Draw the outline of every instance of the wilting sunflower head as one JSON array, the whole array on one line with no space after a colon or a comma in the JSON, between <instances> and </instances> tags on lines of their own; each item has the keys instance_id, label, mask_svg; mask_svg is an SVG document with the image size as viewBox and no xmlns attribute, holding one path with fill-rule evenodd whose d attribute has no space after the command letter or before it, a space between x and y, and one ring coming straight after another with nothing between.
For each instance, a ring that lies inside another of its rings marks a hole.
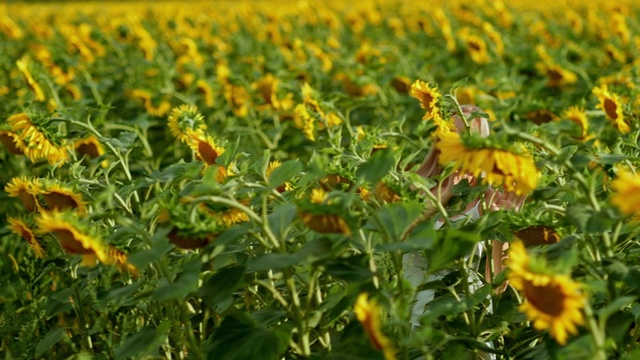
<instances>
[{"instance_id":1,"label":"wilting sunflower head","mask_svg":"<svg viewBox=\"0 0 640 360\"><path fill-rule=\"evenodd\" d=\"M328 192L319 187L311 190L310 195L304 195L296 202L298 215L301 220L309 228L320 233L341 233L351 237L351 228L347 222L351 219L344 216L349 213L346 209L346 202L343 193L336 191Z\"/></svg>"},{"instance_id":2,"label":"wilting sunflower head","mask_svg":"<svg viewBox=\"0 0 640 360\"><path fill-rule=\"evenodd\" d=\"M369 300L368 294L362 292L358 297L354 306L354 312L357 318L375 350L383 351L385 360L395 359L395 351L390 339L382 332L382 322L380 316L380 308L375 300Z\"/></svg>"},{"instance_id":3,"label":"wilting sunflower head","mask_svg":"<svg viewBox=\"0 0 640 360\"><path fill-rule=\"evenodd\" d=\"M84 214L86 211L86 203L82 198L81 193L54 180L50 180L43 182L38 193L44 200L47 209L53 210L64 211L70 210L75 211L79 214Z\"/></svg>"},{"instance_id":4,"label":"wilting sunflower head","mask_svg":"<svg viewBox=\"0 0 640 360\"><path fill-rule=\"evenodd\" d=\"M72 255L81 255L83 259L82 264L88 266L94 266L96 259L105 264L110 264L112 261L108 254L108 248L98 234L89 230L89 225L79 221L77 217L70 213L63 213L55 210L50 212L43 212L36 219L37 229L37 233L42 234L50 233L57 238L62 248L68 253Z\"/></svg>"},{"instance_id":5,"label":"wilting sunflower head","mask_svg":"<svg viewBox=\"0 0 640 360\"><path fill-rule=\"evenodd\" d=\"M25 153L20 149L24 146L22 141L17 134L9 130L0 130L0 141L10 154L18 155L22 155Z\"/></svg>"},{"instance_id":6,"label":"wilting sunflower head","mask_svg":"<svg viewBox=\"0 0 640 360\"><path fill-rule=\"evenodd\" d=\"M584 323L584 317L582 312L586 299L580 291L580 285L574 282L569 276L550 274L552 270L547 266L535 268L536 259L530 258L522 242L516 241L510 245L508 262L509 270L508 279L513 287L523 292L525 301L519 308L533 324L534 328L541 330L548 330L550 334L559 344L564 345L570 335L577 333L577 327Z\"/></svg>"},{"instance_id":7,"label":"wilting sunflower head","mask_svg":"<svg viewBox=\"0 0 640 360\"><path fill-rule=\"evenodd\" d=\"M440 152L439 157L439 163L445 166L452 163L455 170L467 174L471 174L487 184L495 186L503 186L506 191L514 192L518 195L525 195L535 189L540 174L531 156L518 154L514 149L504 150L501 145L488 138L484 138L467 133L464 138L454 132L439 132L436 147Z\"/></svg>"},{"instance_id":8,"label":"wilting sunflower head","mask_svg":"<svg viewBox=\"0 0 640 360\"><path fill-rule=\"evenodd\" d=\"M11 126L11 131L16 134L21 144L20 150L32 161L35 162L42 159L46 159L52 165L69 160L68 148L65 143L65 139L58 133L58 129L50 120L50 116L46 114L32 114L20 113L11 116L7 119L7 123Z\"/></svg>"},{"instance_id":9,"label":"wilting sunflower head","mask_svg":"<svg viewBox=\"0 0 640 360\"><path fill-rule=\"evenodd\" d=\"M31 226L29 226L27 221L21 219L8 217L7 221L10 225L6 226L14 233L22 237L29 244L31 248L35 253L38 258L44 257L44 251L41 245L33 231Z\"/></svg>"},{"instance_id":10,"label":"wilting sunflower head","mask_svg":"<svg viewBox=\"0 0 640 360\"><path fill-rule=\"evenodd\" d=\"M17 177L13 177L4 189L10 197L19 197L26 209L31 212L34 212L39 210L41 206L36 195L40 192L42 186L42 182L40 178Z\"/></svg>"},{"instance_id":11,"label":"wilting sunflower head","mask_svg":"<svg viewBox=\"0 0 640 360\"><path fill-rule=\"evenodd\" d=\"M195 105L182 105L172 109L168 118L168 126L173 136L177 139L183 142L188 142L189 138L188 131L200 132L205 131L207 127L204 121L204 117L199 112Z\"/></svg>"}]
</instances>

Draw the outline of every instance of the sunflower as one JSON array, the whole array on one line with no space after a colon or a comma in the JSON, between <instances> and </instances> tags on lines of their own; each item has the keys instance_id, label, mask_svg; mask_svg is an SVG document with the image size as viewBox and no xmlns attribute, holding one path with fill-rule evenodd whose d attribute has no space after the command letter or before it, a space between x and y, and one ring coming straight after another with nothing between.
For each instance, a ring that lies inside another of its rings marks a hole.
<instances>
[{"instance_id":1,"label":"sunflower","mask_svg":"<svg viewBox=\"0 0 640 360\"><path fill-rule=\"evenodd\" d=\"M614 192L610 198L610 202L624 215L637 217L640 213L640 175L634 174L627 170L621 168L618 171L617 177L611 182L611 187Z\"/></svg>"},{"instance_id":2,"label":"sunflower","mask_svg":"<svg viewBox=\"0 0 640 360\"><path fill-rule=\"evenodd\" d=\"M433 119L436 124L442 121L438 105L438 101L442 96L436 87L432 87L429 83L421 80L417 80L411 85L410 94L411 96L419 100L421 108L427 110L423 118L424 120Z\"/></svg>"},{"instance_id":3,"label":"sunflower","mask_svg":"<svg viewBox=\"0 0 640 360\"><path fill-rule=\"evenodd\" d=\"M36 223L40 234L52 233L59 241L63 249L68 253L74 255L81 255L83 265L88 266L94 266L96 259L103 263L108 264L114 260L109 257L108 248L103 244L102 239L95 235L90 233L82 226L76 222L72 215L68 215L54 210L51 212L42 212L40 216L36 218Z\"/></svg>"},{"instance_id":4,"label":"sunflower","mask_svg":"<svg viewBox=\"0 0 640 360\"><path fill-rule=\"evenodd\" d=\"M208 166L214 165L216 160L225 150L223 147L217 145L213 137L201 131L195 131L187 128L187 143L191 149L195 152L197 158L202 161Z\"/></svg>"},{"instance_id":5,"label":"sunflower","mask_svg":"<svg viewBox=\"0 0 640 360\"><path fill-rule=\"evenodd\" d=\"M105 154L104 148L99 140L93 135L90 135L82 139L79 139L74 142L73 147L78 155L79 157L85 156L89 158L95 158L101 156ZM108 161L106 159L101 162L101 166L106 168L108 165Z\"/></svg>"},{"instance_id":6,"label":"sunflower","mask_svg":"<svg viewBox=\"0 0 640 360\"><path fill-rule=\"evenodd\" d=\"M560 237L553 227L548 226L540 225L534 225L512 232L516 237L521 240L528 246L543 245L552 244L556 243L560 241Z\"/></svg>"},{"instance_id":7,"label":"sunflower","mask_svg":"<svg viewBox=\"0 0 640 360\"><path fill-rule=\"evenodd\" d=\"M460 36L466 45L467 49L472 61L478 64L486 64L490 62L490 58L487 49L487 45L483 38L473 33L469 30L461 32Z\"/></svg>"},{"instance_id":8,"label":"sunflower","mask_svg":"<svg viewBox=\"0 0 640 360\"><path fill-rule=\"evenodd\" d=\"M584 306L586 299L579 291L580 286L567 275L550 275L540 272L532 271L531 261L522 242L517 241L511 244L507 262L510 269L508 278L512 286L524 293L525 301L519 308L533 324L534 328L541 330L549 330L551 335L559 344L564 345L570 335L577 333L577 326L584 324L584 318L581 310Z\"/></svg>"},{"instance_id":9,"label":"sunflower","mask_svg":"<svg viewBox=\"0 0 640 360\"><path fill-rule=\"evenodd\" d=\"M311 115L304 104L298 104L294 110L294 122L297 128L301 129L306 138L311 141L315 141L315 119Z\"/></svg>"},{"instance_id":10,"label":"sunflower","mask_svg":"<svg viewBox=\"0 0 640 360\"><path fill-rule=\"evenodd\" d=\"M305 226L319 233L340 233L350 237L352 233L350 227L341 215L343 211L340 203L329 198L329 194L321 188L313 188L308 200L302 200L298 205L298 215Z\"/></svg>"},{"instance_id":11,"label":"sunflower","mask_svg":"<svg viewBox=\"0 0 640 360\"><path fill-rule=\"evenodd\" d=\"M10 197L19 197L26 209L31 212L34 212L39 210L41 206L38 201L36 194L39 192L42 185L39 179L36 178L32 179L25 177L13 177L10 181L4 188L5 192L7 192Z\"/></svg>"},{"instance_id":12,"label":"sunflower","mask_svg":"<svg viewBox=\"0 0 640 360\"><path fill-rule=\"evenodd\" d=\"M127 258L127 254L123 251L113 246L109 246L108 253L108 257L112 259L114 264L122 271L127 271L136 276L138 275L138 269L133 265L128 262Z\"/></svg>"},{"instance_id":13,"label":"sunflower","mask_svg":"<svg viewBox=\"0 0 640 360\"><path fill-rule=\"evenodd\" d=\"M20 149L24 146L22 142L17 134L11 131L5 131L0 131L0 141L5 147L10 154L18 155L22 155L25 153Z\"/></svg>"},{"instance_id":14,"label":"sunflower","mask_svg":"<svg viewBox=\"0 0 640 360\"><path fill-rule=\"evenodd\" d=\"M541 74L547 76L548 79L547 86L552 87L560 87L565 85L569 85L575 83L578 79L577 75L573 72L562 67L552 62L545 61L536 63L536 67Z\"/></svg>"},{"instance_id":15,"label":"sunflower","mask_svg":"<svg viewBox=\"0 0 640 360\"><path fill-rule=\"evenodd\" d=\"M82 200L82 195L69 188L63 186L55 182L46 182L37 193L43 198L47 208L61 211L68 210L74 210L81 214L85 213L86 209L86 202Z\"/></svg>"},{"instance_id":16,"label":"sunflower","mask_svg":"<svg viewBox=\"0 0 640 360\"><path fill-rule=\"evenodd\" d=\"M563 112L562 117L569 120L578 125L581 129L581 139L585 139L587 135L588 129L588 125L589 125L586 113L582 107L576 106L572 106Z\"/></svg>"},{"instance_id":17,"label":"sunflower","mask_svg":"<svg viewBox=\"0 0 640 360\"><path fill-rule=\"evenodd\" d=\"M69 157L68 151L63 141L61 145L56 145L52 140L53 136L48 132L42 131L26 113L21 113L10 116L6 122L11 126L11 131L17 135L22 144L20 148L29 159L33 162L46 158L51 165L61 162L67 161Z\"/></svg>"},{"instance_id":18,"label":"sunflower","mask_svg":"<svg viewBox=\"0 0 640 360\"><path fill-rule=\"evenodd\" d=\"M391 340L384 335L381 329L380 308L375 300L370 301L367 293L361 293L358 297L354 306L354 312L357 318L368 337L373 347L377 350L383 352L385 360L390 360L395 359L395 351L391 343Z\"/></svg>"},{"instance_id":19,"label":"sunflower","mask_svg":"<svg viewBox=\"0 0 640 360\"><path fill-rule=\"evenodd\" d=\"M44 257L44 251L40 243L31 228L22 220L15 218L8 217L7 221L10 225L7 226L13 233L22 236L24 240L26 240L38 258Z\"/></svg>"},{"instance_id":20,"label":"sunflower","mask_svg":"<svg viewBox=\"0 0 640 360\"><path fill-rule=\"evenodd\" d=\"M451 131L438 131L439 140L436 144L436 148L440 151L439 161L442 166L454 162L454 169L464 173L470 173L491 185L503 185L506 191L512 191L519 195L526 194L535 189L539 173L532 158L500 149L489 147L468 148L462 141L459 134Z\"/></svg>"},{"instance_id":21,"label":"sunflower","mask_svg":"<svg viewBox=\"0 0 640 360\"><path fill-rule=\"evenodd\" d=\"M608 89L607 85L603 85L600 87L595 87L593 90L593 94L597 97L600 102L595 108L602 109L605 113L606 117L610 120L619 131L624 134L629 133L631 129L624 118L621 100L619 95L611 93Z\"/></svg>"},{"instance_id":22,"label":"sunflower","mask_svg":"<svg viewBox=\"0 0 640 360\"><path fill-rule=\"evenodd\" d=\"M204 131L207 127L204 121L204 117L198 112L198 108L193 105L182 105L172 109L168 118L168 126L173 136L177 139L183 142L188 142L189 137L187 134L188 130L200 131Z\"/></svg>"},{"instance_id":23,"label":"sunflower","mask_svg":"<svg viewBox=\"0 0 640 360\"><path fill-rule=\"evenodd\" d=\"M214 103L214 94L212 89L208 82L203 79L198 79L196 83L196 88L198 92L198 93L202 94L204 98L205 104L208 107L213 107Z\"/></svg>"},{"instance_id":24,"label":"sunflower","mask_svg":"<svg viewBox=\"0 0 640 360\"><path fill-rule=\"evenodd\" d=\"M19 70L22 74L27 84L34 94L36 101L43 102L47 99L42 89L38 83L34 79L28 68L29 63L29 59L26 57L17 61L16 64Z\"/></svg>"}]
</instances>

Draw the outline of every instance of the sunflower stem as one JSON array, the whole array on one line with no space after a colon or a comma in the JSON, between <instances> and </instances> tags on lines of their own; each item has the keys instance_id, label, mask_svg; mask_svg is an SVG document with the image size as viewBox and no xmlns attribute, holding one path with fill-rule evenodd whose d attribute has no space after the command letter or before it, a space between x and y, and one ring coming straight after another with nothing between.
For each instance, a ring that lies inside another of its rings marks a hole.
<instances>
[{"instance_id":1,"label":"sunflower stem","mask_svg":"<svg viewBox=\"0 0 640 360\"><path fill-rule=\"evenodd\" d=\"M592 359L597 360L606 360L607 358L605 348L605 338L604 331L602 327L598 326L593 310L586 299L584 309L587 320L587 325L596 345L596 350Z\"/></svg>"}]
</instances>

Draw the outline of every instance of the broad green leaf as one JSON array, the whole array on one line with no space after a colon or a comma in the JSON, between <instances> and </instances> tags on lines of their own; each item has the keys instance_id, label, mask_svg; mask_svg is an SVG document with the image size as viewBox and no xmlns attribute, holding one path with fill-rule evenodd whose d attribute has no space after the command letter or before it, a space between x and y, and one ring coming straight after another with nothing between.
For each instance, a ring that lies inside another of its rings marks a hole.
<instances>
[{"instance_id":1,"label":"broad green leaf","mask_svg":"<svg viewBox=\"0 0 640 360\"><path fill-rule=\"evenodd\" d=\"M47 351L64 337L64 328L54 328L48 332L45 336L36 346L36 356L40 356Z\"/></svg>"},{"instance_id":2,"label":"broad green leaf","mask_svg":"<svg viewBox=\"0 0 640 360\"><path fill-rule=\"evenodd\" d=\"M268 181L271 188L274 189L278 187L291 179L302 172L304 167L300 161L296 160L291 160L283 163L278 167L273 170L269 177Z\"/></svg>"},{"instance_id":3,"label":"broad green leaf","mask_svg":"<svg viewBox=\"0 0 640 360\"><path fill-rule=\"evenodd\" d=\"M357 178L369 183L375 184L391 170L395 164L395 159L393 151L389 149L383 149L374 153L368 161L357 169L356 174Z\"/></svg>"},{"instance_id":4,"label":"broad green leaf","mask_svg":"<svg viewBox=\"0 0 640 360\"><path fill-rule=\"evenodd\" d=\"M633 296L624 296L617 298L608 305L602 309L598 310L597 313L601 318L606 319L613 315L615 313L619 311L624 307L628 305L633 303L637 297Z\"/></svg>"},{"instance_id":5,"label":"broad green leaf","mask_svg":"<svg viewBox=\"0 0 640 360\"><path fill-rule=\"evenodd\" d=\"M286 235L286 231L292 222L297 218L296 211L296 206L291 203L286 203L277 207L268 215L268 219L269 225L275 235L280 238L284 238Z\"/></svg>"},{"instance_id":6,"label":"broad green leaf","mask_svg":"<svg viewBox=\"0 0 640 360\"><path fill-rule=\"evenodd\" d=\"M142 328L139 332L128 337L121 346L115 349L114 356L116 360L134 357L139 358L156 351L159 346L163 341L170 327L170 324L169 320L163 320L157 328L146 326Z\"/></svg>"},{"instance_id":7,"label":"broad green leaf","mask_svg":"<svg viewBox=\"0 0 640 360\"><path fill-rule=\"evenodd\" d=\"M404 237L406 233L414 224L424 209L424 205L417 202L407 202L403 203L385 204L376 214L371 217L365 226L365 229L370 229L388 235L390 242L396 242L401 241Z\"/></svg>"},{"instance_id":8,"label":"broad green leaf","mask_svg":"<svg viewBox=\"0 0 640 360\"><path fill-rule=\"evenodd\" d=\"M207 351L207 357L213 359L238 360L246 360L255 359L274 360L279 359L288 346L289 339L291 335L292 326L287 323L282 324L273 328L267 328L260 326L247 314L242 313L225 317L211 339Z\"/></svg>"},{"instance_id":9,"label":"broad green leaf","mask_svg":"<svg viewBox=\"0 0 640 360\"><path fill-rule=\"evenodd\" d=\"M211 305L219 311L223 311L225 307L230 305L228 302L236 291L240 286L246 269L245 265L234 265L221 269L203 283L199 291L199 294L206 303Z\"/></svg>"},{"instance_id":10,"label":"broad green leaf","mask_svg":"<svg viewBox=\"0 0 640 360\"><path fill-rule=\"evenodd\" d=\"M455 229L447 228L440 232L430 251L426 252L429 265L428 271L432 273L450 266L458 259L470 253L480 239L478 234L462 231Z\"/></svg>"},{"instance_id":11,"label":"broad green leaf","mask_svg":"<svg viewBox=\"0 0 640 360\"><path fill-rule=\"evenodd\" d=\"M170 229L165 227L166 228L157 228L151 240L152 244L151 248L138 251L133 253L128 256L128 261L139 269L144 269L149 264L158 260L174 247L170 244L166 235L169 233Z\"/></svg>"},{"instance_id":12,"label":"broad green leaf","mask_svg":"<svg viewBox=\"0 0 640 360\"><path fill-rule=\"evenodd\" d=\"M202 264L200 258L194 255L190 260L185 263L182 270L172 283L167 283L166 279L160 287L153 293L153 298L160 301L178 298L181 298L197 289L201 266Z\"/></svg>"}]
</instances>

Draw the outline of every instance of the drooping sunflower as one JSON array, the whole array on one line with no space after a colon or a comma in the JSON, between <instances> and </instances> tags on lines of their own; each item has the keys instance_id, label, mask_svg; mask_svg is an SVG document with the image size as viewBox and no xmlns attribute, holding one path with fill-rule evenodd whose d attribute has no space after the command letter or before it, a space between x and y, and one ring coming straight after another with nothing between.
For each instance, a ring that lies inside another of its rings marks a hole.
<instances>
[{"instance_id":1,"label":"drooping sunflower","mask_svg":"<svg viewBox=\"0 0 640 360\"><path fill-rule=\"evenodd\" d=\"M99 140L93 135L90 135L84 138L76 140L73 145L74 148L79 157L85 156L89 158L95 158L101 156L105 154L104 148ZM106 159L101 162L101 166L105 168L108 166L109 161Z\"/></svg>"},{"instance_id":2,"label":"drooping sunflower","mask_svg":"<svg viewBox=\"0 0 640 360\"><path fill-rule=\"evenodd\" d=\"M464 173L472 174L490 185L501 185L508 191L514 192L518 195L525 195L534 189L540 174L532 158L528 156L518 154L490 146L469 147L463 141L458 133L450 131L438 131L436 147L440 152L439 161L441 165L447 165L454 162L454 169Z\"/></svg>"},{"instance_id":3,"label":"drooping sunflower","mask_svg":"<svg viewBox=\"0 0 640 360\"><path fill-rule=\"evenodd\" d=\"M40 179L24 177L13 177L4 189L10 197L19 197L26 209L31 212L34 212L39 210L41 206L36 196L39 192L42 185Z\"/></svg>"},{"instance_id":4,"label":"drooping sunflower","mask_svg":"<svg viewBox=\"0 0 640 360\"><path fill-rule=\"evenodd\" d=\"M173 136L182 142L188 142L189 138L188 133L187 135L188 130L199 131L204 131L207 127L204 121L204 117L199 113L198 108L194 105L186 105L186 104L172 109L168 118L168 126Z\"/></svg>"},{"instance_id":5,"label":"drooping sunflower","mask_svg":"<svg viewBox=\"0 0 640 360\"><path fill-rule=\"evenodd\" d=\"M96 259L105 264L109 264L113 262L108 253L108 248L99 236L90 232L87 228L78 222L75 215L62 213L54 210L50 212L42 212L40 216L36 218L36 223L38 228L37 232L41 234L51 233L56 237L64 250L69 254L82 256L82 264L86 266L94 266Z\"/></svg>"},{"instance_id":6,"label":"drooping sunflower","mask_svg":"<svg viewBox=\"0 0 640 360\"><path fill-rule=\"evenodd\" d=\"M550 334L559 344L564 345L570 335L577 333L577 327L584 323L584 317L582 312L586 299L580 292L580 286L567 275L551 275L533 270L529 256L522 242L517 241L511 244L507 263L510 269L508 276L511 285L524 293L525 302L519 308L533 324L534 328L541 330L549 330Z\"/></svg>"},{"instance_id":7,"label":"drooping sunflower","mask_svg":"<svg viewBox=\"0 0 640 360\"><path fill-rule=\"evenodd\" d=\"M28 226L26 222L20 219L8 217L7 221L10 225L7 226L13 233L21 236L29 244L31 248L35 253L38 258L44 257L44 251L40 243L34 233L32 229Z\"/></svg>"},{"instance_id":8,"label":"drooping sunflower","mask_svg":"<svg viewBox=\"0 0 640 360\"><path fill-rule=\"evenodd\" d=\"M375 300L369 300L368 294L362 292L358 297L354 306L354 312L357 318L368 337L374 349L383 352L385 360L391 360L396 358L394 349L391 340L381 331L382 322L380 318L380 308Z\"/></svg>"},{"instance_id":9,"label":"drooping sunflower","mask_svg":"<svg viewBox=\"0 0 640 360\"><path fill-rule=\"evenodd\" d=\"M18 155L22 155L25 153L21 149L24 145L17 134L11 131L6 130L2 130L0 133L0 141L4 146L10 154Z\"/></svg>"},{"instance_id":10,"label":"drooping sunflower","mask_svg":"<svg viewBox=\"0 0 640 360\"><path fill-rule=\"evenodd\" d=\"M581 139L585 139L587 135L589 127L589 124L586 112L585 113L584 109L578 106L572 106L567 109L563 112L562 117L571 121L578 125L581 129Z\"/></svg>"},{"instance_id":11,"label":"drooping sunflower","mask_svg":"<svg viewBox=\"0 0 640 360\"><path fill-rule=\"evenodd\" d=\"M606 116L622 134L630 133L630 127L625 120L623 112L622 103L619 95L611 93L606 84L599 87L595 87L593 90L593 94L597 97L600 103L595 107L603 110Z\"/></svg>"},{"instance_id":12,"label":"drooping sunflower","mask_svg":"<svg viewBox=\"0 0 640 360\"><path fill-rule=\"evenodd\" d=\"M339 199L334 198L330 198L328 193L321 188L314 188L308 198L304 198L299 201L297 205L298 215L305 226L319 233L340 233L350 237L352 232L350 227L343 216L345 212L341 205Z\"/></svg>"},{"instance_id":13,"label":"drooping sunflower","mask_svg":"<svg viewBox=\"0 0 640 360\"><path fill-rule=\"evenodd\" d=\"M41 159L47 159L49 163L53 165L57 163L67 161L69 158L68 150L64 143L64 140L57 137L55 133L46 129L44 125L37 125L48 120L36 115L34 121L25 113L11 115L6 121L11 127L11 131L17 135L22 144L20 148L31 161L35 162Z\"/></svg>"},{"instance_id":14,"label":"drooping sunflower","mask_svg":"<svg viewBox=\"0 0 640 360\"><path fill-rule=\"evenodd\" d=\"M442 96L436 87L432 87L429 83L421 80L417 80L411 85L410 94L411 96L419 100L421 108L427 110L423 118L425 120L431 119L437 124L442 121L438 104L439 100Z\"/></svg>"},{"instance_id":15,"label":"drooping sunflower","mask_svg":"<svg viewBox=\"0 0 640 360\"><path fill-rule=\"evenodd\" d=\"M640 176L622 168L621 167L618 171L617 177L611 182L611 186L613 193L610 198L610 202L624 215L638 217L640 214Z\"/></svg>"},{"instance_id":16,"label":"drooping sunflower","mask_svg":"<svg viewBox=\"0 0 640 360\"><path fill-rule=\"evenodd\" d=\"M78 214L82 214L86 212L86 202L82 199L82 195L74 190L54 181L45 181L37 193L43 198L47 208L61 211L72 210L76 211Z\"/></svg>"},{"instance_id":17,"label":"drooping sunflower","mask_svg":"<svg viewBox=\"0 0 640 360\"><path fill-rule=\"evenodd\" d=\"M47 99L42 89L38 83L34 79L29 69L29 59L26 57L16 62L18 69L22 74L27 84L34 94L36 101L43 102Z\"/></svg>"}]
</instances>

